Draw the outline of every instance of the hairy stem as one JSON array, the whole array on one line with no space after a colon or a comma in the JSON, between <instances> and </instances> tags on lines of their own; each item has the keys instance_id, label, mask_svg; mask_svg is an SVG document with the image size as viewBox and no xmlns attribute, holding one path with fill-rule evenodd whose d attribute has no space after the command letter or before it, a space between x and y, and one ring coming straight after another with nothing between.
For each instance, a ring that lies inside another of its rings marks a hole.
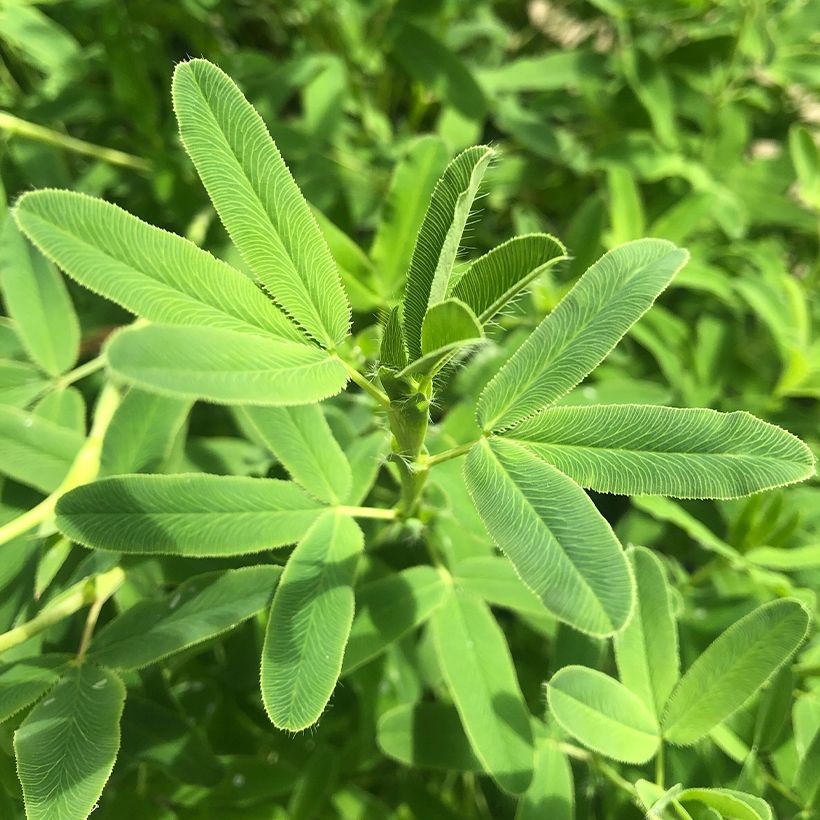
<instances>
[{"instance_id":1,"label":"hairy stem","mask_svg":"<svg viewBox=\"0 0 820 820\"><path fill-rule=\"evenodd\" d=\"M392 509L388 509L354 506L338 506L335 508L339 513L354 517L375 519L394 520L397 516L396 510Z\"/></svg>"},{"instance_id":2,"label":"hairy stem","mask_svg":"<svg viewBox=\"0 0 820 820\"><path fill-rule=\"evenodd\" d=\"M373 398L382 406L389 409L390 405L390 400L387 395L380 390L354 367L348 362L340 357L337 357L344 367L353 381Z\"/></svg>"},{"instance_id":3,"label":"hairy stem","mask_svg":"<svg viewBox=\"0 0 820 820\"><path fill-rule=\"evenodd\" d=\"M103 354L79 366L60 377L55 384L59 387L65 387L90 375L104 367L107 359Z\"/></svg>"}]
</instances>

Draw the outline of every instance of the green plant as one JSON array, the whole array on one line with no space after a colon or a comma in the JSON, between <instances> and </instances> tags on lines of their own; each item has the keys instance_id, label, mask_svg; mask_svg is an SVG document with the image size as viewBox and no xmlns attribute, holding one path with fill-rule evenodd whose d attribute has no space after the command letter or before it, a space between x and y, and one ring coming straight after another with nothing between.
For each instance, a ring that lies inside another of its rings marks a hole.
<instances>
[{"instance_id":1,"label":"green plant","mask_svg":"<svg viewBox=\"0 0 820 820\"><path fill-rule=\"evenodd\" d=\"M569 259L562 243L546 233L532 233L509 240L466 266L456 256L493 149L468 147L447 166L432 192L412 253L403 294L390 291L376 270L374 287L390 309L379 332L350 336L351 304L332 252L372 269L321 217L317 223L256 112L226 75L205 60L192 60L177 67L172 93L182 141L242 261L242 270L109 204L78 193L48 189L22 195L12 213L17 226L44 254L78 282L142 318L108 340L102 358L75 376L106 366L108 377L87 443L60 441L54 422L9 408L2 433L16 450L21 478L50 494L40 505L0 527L0 540L8 541L55 516L61 540L92 548L93 569L34 617L0 637L0 648L15 648L91 603L76 658L52 652L13 660L0 670L3 717L36 703L15 733L15 753L28 817L69 819L90 813L115 763L127 677L270 609L261 654L261 700L274 727L295 733L319 722L339 681L410 640L426 625L420 659L440 697L402 702L380 715L377 737L385 754L405 764L489 774L504 793L521 797L519 816L532 816L555 798L568 807L574 800L567 755L583 761L656 814L700 803L731 816L767 817L766 801L735 790L698 788L697 782L666 790L665 748L689 745L717 730L797 652L810 627L806 605L792 596L758 607L715 640L680 679L674 609L663 566L645 548L626 551L585 490L634 496L732 499L807 479L814 473L814 457L800 439L747 413L633 404L572 404L565 400L647 311L687 260L687 253L666 240L637 239L601 256L536 327L509 340L496 323L530 284ZM501 603L554 630L569 626L591 638L613 638L620 681L581 665L567 664L549 682L550 724L532 716L502 629L489 606ZM229 406L237 426L270 451L290 478L184 472L146 475L168 452L193 401ZM133 601L95 632L103 608L131 568L151 573L135 556L218 559L256 555L185 580L166 596ZM443 496L459 494L463 481L485 528L510 564L493 555L460 557L441 537ZM47 316L20 310L26 350L42 365L61 347ZM431 410L449 401L448 380L458 371L481 381L474 402L456 402L441 431L429 432ZM9 222L16 260L36 258L26 281L37 303L37 280L58 290L53 270L27 250ZM656 760L655 782L625 779L597 754L634 764ZM793 786L807 804L814 796L813 751L806 751ZM320 401L352 420L346 448ZM65 355L50 370L64 388L75 357ZM429 552L410 561L383 557L409 544ZM338 396L351 380L360 388L345 405ZM142 750L144 760L162 760L157 743ZM285 561L268 550L297 544ZM559 726L591 751L563 742Z\"/></svg>"}]
</instances>

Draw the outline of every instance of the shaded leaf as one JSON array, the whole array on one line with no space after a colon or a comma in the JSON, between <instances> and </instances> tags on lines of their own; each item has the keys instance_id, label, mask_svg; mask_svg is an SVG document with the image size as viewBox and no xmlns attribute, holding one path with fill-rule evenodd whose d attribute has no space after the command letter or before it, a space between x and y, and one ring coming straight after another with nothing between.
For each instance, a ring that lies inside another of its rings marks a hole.
<instances>
[{"instance_id":1,"label":"shaded leaf","mask_svg":"<svg viewBox=\"0 0 820 820\"><path fill-rule=\"evenodd\" d=\"M72 657L68 655L47 654L40 656L11 661L0 666L0 722L6 720L41 697L59 681L61 670Z\"/></svg>"}]
</instances>

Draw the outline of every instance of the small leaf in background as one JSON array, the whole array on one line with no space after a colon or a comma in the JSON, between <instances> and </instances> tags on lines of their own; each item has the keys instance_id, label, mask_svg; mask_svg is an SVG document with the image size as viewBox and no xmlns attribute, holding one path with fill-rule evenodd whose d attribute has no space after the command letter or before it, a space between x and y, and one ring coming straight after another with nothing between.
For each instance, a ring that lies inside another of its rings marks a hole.
<instances>
[{"instance_id":1,"label":"small leaf in background","mask_svg":"<svg viewBox=\"0 0 820 820\"><path fill-rule=\"evenodd\" d=\"M175 70L172 91L182 141L222 221L245 262L281 308L324 347L335 348L349 332L350 309L333 257L310 210L260 116L226 74L206 60L198 59L180 63Z\"/></svg>"},{"instance_id":2,"label":"small leaf in background","mask_svg":"<svg viewBox=\"0 0 820 820\"><path fill-rule=\"evenodd\" d=\"M566 666L550 679L547 689L550 711L562 728L591 749L613 759L636 764L644 763L653 757L658 750L660 739L657 720L640 699L618 681L598 671L581 666Z\"/></svg>"},{"instance_id":3,"label":"small leaf in background","mask_svg":"<svg viewBox=\"0 0 820 820\"><path fill-rule=\"evenodd\" d=\"M449 704L433 702L421 702L396 707L381 716L378 723L377 742L384 753L408 766L416 766L423 769L440 769L456 772L482 772L482 764L476 756L464 731L457 709Z\"/></svg>"},{"instance_id":4,"label":"small leaf in background","mask_svg":"<svg viewBox=\"0 0 820 820\"><path fill-rule=\"evenodd\" d=\"M670 697L662 722L663 738L677 745L691 745L740 708L793 654L805 638L809 622L807 610L797 600L783 599L759 607L738 621L716 639L697 659L681 679Z\"/></svg>"},{"instance_id":5,"label":"small leaf in background","mask_svg":"<svg viewBox=\"0 0 820 820\"><path fill-rule=\"evenodd\" d=\"M111 773L120 744L120 720L125 699L125 686L115 673L87 662L69 671L43 701L32 710L15 733L14 744L19 778L22 784L27 816L31 820L76 820L87 817L92 811Z\"/></svg>"},{"instance_id":6,"label":"small leaf in background","mask_svg":"<svg viewBox=\"0 0 820 820\"><path fill-rule=\"evenodd\" d=\"M225 404L259 404L282 406L312 403L340 392L347 382L347 375L341 362L315 346L209 327L187 327L154 325L119 331L107 346L106 351L111 370L139 388L182 399L198 399Z\"/></svg>"},{"instance_id":7,"label":"small leaf in background","mask_svg":"<svg viewBox=\"0 0 820 820\"><path fill-rule=\"evenodd\" d=\"M64 282L53 265L38 253L31 250L11 219L6 219L0 232L0 281L8 314L16 323L16 330L27 352L36 363L53 377L73 367L79 354L80 334L79 322Z\"/></svg>"},{"instance_id":8,"label":"small leaf in background","mask_svg":"<svg viewBox=\"0 0 820 820\"><path fill-rule=\"evenodd\" d=\"M685 804L694 802L702 804L718 812L721 817L730 817L739 820L772 820L772 812L766 801L758 797L734 790L718 788L689 788L679 793L675 799L680 803Z\"/></svg>"},{"instance_id":9,"label":"small leaf in background","mask_svg":"<svg viewBox=\"0 0 820 820\"><path fill-rule=\"evenodd\" d=\"M486 770L506 792L517 794L525 792L532 778L534 753L529 714L521 692L506 641L488 606L474 595L453 589L443 604L435 611L430 622L437 659L471 745Z\"/></svg>"},{"instance_id":10,"label":"small leaf in background","mask_svg":"<svg viewBox=\"0 0 820 820\"><path fill-rule=\"evenodd\" d=\"M624 628L614 637L614 649L620 681L637 696L660 719L667 700L679 678L680 666L677 626L673 613L671 595L662 564L649 549L634 547L627 551L636 581L636 607L632 617Z\"/></svg>"},{"instance_id":11,"label":"small leaf in background","mask_svg":"<svg viewBox=\"0 0 820 820\"><path fill-rule=\"evenodd\" d=\"M554 468L538 460L524 449L501 439L492 439L472 448L465 463L464 474L467 486L481 517L493 538L512 562L524 583L536 593L550 612L582 631L601 636L609 635L623 628L633 608L633 583L624 553L611 528L580 487ZM576 525L583 519L583 528Z\"/></svg>"},{"instance_id":12,"label":"small leaf in background","mask_svg":"<svg viewBox=\"0 0 820 820\"><path fill-rule=\"evenodd\" d=\"M294 483L281 480L195 474L168 476L140 475L105 478L75 489L60 498L57 507L57 525L65 535L80 544L96 549L127 553L185 555L201 557L247 554L297 542L319 516L324 508Z\"/></svg>"},{"instance_id":13,"label":"small leaf in background","mask_svg":"<svg viewBox=\"0 0 820 820\"><path fill-rule=\"evenodd\" d=\"M351 630L344 659L343 674L347 674L375 657L400 638L426 621L443 600L447 589L446 584L440 573L428 566L416 566L366 585L356 590L356 613Z\"/></svg>"},{"instance_id":14,"label":"small leaf in background","mask_svg":"<svg viewBox=\"0 0 820 820\"><path fill-rule=\"evenodd\" d=\"M397 297L411 261L415 240L420 228L435 185L445 168L448 160L448 153L445 145L439 137L425 134L412 142L404 155L395 166L380 218L370 250L370 256L376 269L383 294L389 297Z\"/></svg>"},{"instance_id":15,"label":"small leaf in background","mask_svg":"<svg viewBox=\"0 0 820 820\"><path fill-rule=\"evenodd\" d=\"M808 478L814 471L815 457L805 444L787 431L742 412L722 413L713 410L617 404L585 407L558 407L541 412L510 430L504 437L516 440L582 485L597 491L633 495L661 495L682 498L735 498Z\"/></svg>"},{"instance_id":16,"label":"small leaf in background","mask_svg":"<svg viewBox=\"0 0 820 820\"><path fill-rule=\"evenodd\" d=\"M421 343L422 325L428 309L447 297L453 266L476 194L493 154L493 150L486 146L476 146L461 153L448 165L435 188L417 238L409 271L404 300L404 331L409 356L413 361L422 355Z\"/></svg>"},{"instance_id":17,"label":"small leaf in background","mask_svg":"<svg viewBox=\"0 0 820 820\"><path fill-rule=\"evenodd\" d=\"M639 239L645 234L645 220L640 193L633 174L628 168L620 165L610 165L607 169L607 184L609 196L610 224L609 242L613 248L627 242Z\"/></svg>"},{"instance_id":18,"label":"small leaf in background","mask_svg":"<svg viewBox=\"0 0 820 820\"><path fill-rule=\"evenodd\" d=\"M466 303L478 317L480 322L486 322L511 301L538 276L568 258L566 249L560 241L548 234L530 234L508 240L473 262L453 287L452 296Z\"/></svg>"},{"instance_id":19,"label":"small leaf in background","mask_svg":"<svg viewBox=\"0 0 820 820\"><path fill-rule=\"evenodd\" d=\"M27 193L19 199L13 213L18 225L42 251L82 285L153 322L175 325L200 325L249 333L269 333L279 338L306 343L306 339L247 277L185 239L145 223L115 205L72 191L46 190Z\"/></svg>"},{"instance_id":20,"label":"small leaf in background","mask_svg":"<svg viewBox=\"0 0 820 820\"><path fill-rule=\"evenodd\" d=\"M266 710L275 727L295 731L306 729L319 719L329 700L341 672L344 654L354 615L354 599L353 584L364 540L358 525L350 518L328 511L313 525L291 554L274 597L262 654L261 687Z\"/></svg>"},{"instance_id":21,"label":"small leaf in background","mask_svg":"<svg viewBox=\"0 0 820 820\"><path fill-rule=\"evenodd\" d=\"M170 655L225 632L266 607L270 601L281 571L280 567L262 565L194 576L178 586L172 593L160 599L140 601L107 623L95 635L89 650L89 659L118 669L139 669Z\"/></svg>"},{"instance_id":22,"label":"small leaf in background","mask_svg":"<svg viewBox=\"0 0 820 820\"><path fill-rule=\"evenodd\" d=\"M350 465L330 429L319 405L307 405L298 407L277 408L269 407L244 407L238 411L265 444L288 471L294 480L317 499L330 503L338 503L345 499L350 490L352 479Z\"/></svg>"},{"instance_id":23,"label":"small leaf in background","mask_svg":"<svg viewBox=\"0 0 820 820\"><path fill-rule=\"evenodd\" d=\"M509 427L551 404L577 384L601 362L633 324L650 308L654 301L688 259L688 253L665 241L645 239L626 244L607 253L587 271L570 292L542 322L484 389L479 400L477 412L484 429L498 430Z\"/></svg>"}]
</instances>

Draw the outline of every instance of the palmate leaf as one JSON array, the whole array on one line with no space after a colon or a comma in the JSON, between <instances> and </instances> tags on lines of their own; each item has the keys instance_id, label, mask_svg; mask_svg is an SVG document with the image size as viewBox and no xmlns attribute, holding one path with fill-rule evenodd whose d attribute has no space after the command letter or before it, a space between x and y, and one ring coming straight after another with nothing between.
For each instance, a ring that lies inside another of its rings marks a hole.
<instances>
[{"instance_id":1,"label":"palmate leaf","mask_svg":"<svg viewBox=\"0 0 820 820\"><path fill-rule=\"evenodd\" d=\"M261 565L231 570L201 574L187 580L170 594L160 599L141 600L101 628L95 635L88 652L89 659L114 668L130 670L143 668L170 655L223 633L266 607L270 601L281 571L280 567Z\"/></svg>"},{"instance_id":2,"label":"palmate leaf","mask_svg":"<svg viewBox=\"0 0 820 820\"><path fill-rule=\"evenodd\" d=\"M597 491L634 495L662 495L680 498L734 498L807 478L814 473L814 456L806 445L786 431L744 412L721 413L713 410L634 405L595 405L550 408L528 419L503 435L517 441L583 486Z\"/></svg>"},{"instance_id":3,"label":"palmate leaf","mask_svg":"<svg viewBox=\"0 0 820 820\"><path fill-rule=\"evenodd\" d=\"M335 348L349 332L350 308L332 255L309 208L273 142L263 121L232 80L214 65L200 58L179 64L174 72L172 95L182 141L222 221L245 262L281 308L325 348Z\"/></svg>"},{"instance_id":4,"label":"palmate leaf","mask_svg":"<svg viewBox=\"0 0 820 820\"><path fill-rule=\"evenodd\" d=\"M446 144L439 136L425 135L413 142L395 168L370 252L384 296L397 294L411 262L415 239L421 225L435 185L447 163L448 155Z\"/></svg>"},{"instance_id":5,"label":"palmate leaf","mask_svg":"<svg viewBox=\"0 0 820 820\"><path fill-rule=\"evenodd\" d=\"M448 293L452 271L463 233L478 188L494 151L486 146L476 146L461 153L448 165L435 188L414 247L404 299L404 330L407 349L412 361L422 356L421 334L423 320L429 308L445 299Z\"/></svg>"},{"instance_id":6,"label":"palmate leaf","mask_svg":"<svg viewBox=\"0 0 820 820\"><path fill-rule=\"evenodd\" d=\"M567 259L566 249L560 241L548 234L529 234L511 239L474 261L452 289L452 296L466 303L474 312L481 323L485 323L537 277L551 267Z\"/></svg>"},{"instance_id":7,"label":"palmate leaf","mask_svg":"<svg viewBox=\"0 0 820 820\"><path fill-rule=\"evenodd\" d=\"M621 682L641 699L646 706L659 718L668 698L679 678L680 663L677 626L672 612L670 592L662 565L652 552L642 547L632 547L627 554L632 565L636 583L636 609L628 625L614 637L615 656Z\"/></svg>"},{"instance_id":8,"label":"palmate leaf","mask_svg":"<svg viewBox=\"0 0 820 820\"><path fill-rule=\"evenodd\" d=\"M17 333L31 359L51 375L57 375L72 367L79 353L80 333L79 322L63 279L53 266L38 253L32 253L12 220L6 219L0 232L0 280L4 301L9 317L15 320Z\"/></svg>"},{"instance_id":9,"label":"palmate leaf","mask_svg":"<svg viewBox=\"0 0 820 820\"><path fill-rule=\"evenodd\" d=\"M598 636L610 635L622 628L630 616L633 603L633 582L623 550L610 527L581 488L560 472L517 445L502 439L492 438L472 447L464 466L466 484L478 511L492 537L512 562L523 582L536 593L550 612L580 630Z\"/></svg>"},{"instance_id":10,"label":"palmate leaf","mask_svg":"<svg viewBox=\"0 0 820 820\"><path fill-rule=\"evenodd\" d=\"M561 726L588 747L611 758L624 762L640 764L646 762L656 753L660 741L658 722L644 703L632 692L615 679L596 670L581 666L567 666L554 675L547 688L550 711Z\"/></svg>"},{"instance_id":11,"label":"palmate leaf","mask_svg":"<svg viewBox=\"0 0 820 820\"><path fill-rule=\"evenodd\" d=\"M125 329L115 334L105 349L111 369L130 383L147 390L183 399L198 399L225 404L250 404L282 406L312 403L338 393L347 383L347 375L341 361L315 346L209 327L150 326Z\"/></svg>"},{"instance_id":12,"label":"palmate leaf","mask_svg":"<svg viewBox=\"0 0 820 820\"><path fill-rule=\"evenodd\" d=\"M646 239L626 244L606 254L585 273L570 292L542 322L484 389L477 406L478 418L484 429L497 430L507 428L550 405L576 385L601 362L628 330L648 309L688 258L687 252L666 241Z\"/></svg>"},{"instance_id":13,"label":"palmate leaf","mask_svg":"<svg viewBox=\"0 0 820 820\"><path fill-rule=\"evenodd\" d=\"M150 321L170 325L200 325L249 333L267 333L299 343L308 343L307 338L246 276L185 239L150 225L114 205L81 193L59 190L42 190L24 194L18 201L13 213L19 226L43 253L82 285Z\"/></svg>"},{"instance_id":14,"label":"palmate leaf","mask_svg":"<svg viewBox=\"0 0 820 820\"><path fill-rule=\"evenodd\" d=\"M444 599L447 587L441 574L430 566L415 566L370 583L356 591L356 612L345 654L342 674L347 674L381 654L389 646L426 621Z\"/></svg>"},{"instance_id":15,"label":"palmate leaf","mask_svg":"<svg viewBox=\"0 0 820 820\"><path fill-rule=\"evenodd\" d=\"M433 614L430 625L439 665L474 751L486 770L506 792L521 795L527 788L532 778L534 753L529 714L520 689L505 637L487 605L476 596L453 588L445 601Z\"/></svg>"},{"instance_id":16,"label":"palmate leaf","mask_svg":"<svg viewBox=\"0 0 820 820\"><path fill-rule=\"evenodd\" d=\"M85 663L71 669L42 702L32 710L15 733L14 744L19 779L22 784L27 818L31 820L81 820L90 814L112 770L120 743L120 720L125 699L125 687L115 672Z\"/></svg>"},{"instance_id":17,"label":"palmate leaf","mask_svg":"<svg viewBox=\"0 0 820 820\"><path fill-rule=\"evenodd\" d=\"M783 599L759 607L734 624L714 641L695 662L681 679L672 693L662 720L663 737L675 745L691 745L740 708L793 654L805 638L809 623L809 616L802 604L792 599Z\"/></svg>"},{"instance_id":18,"label":"palmate leaf","mask_svg":"<svg viewBox=\"0 0 820 820\"><path fill-rule=\"evenodd\" d=\"M351 469L347 459L333 435L322 411L318 405L306 405L298 407L245 407L238 411L242 417L288 471L295 481L317 499L330 503L339 503L345 500L350 490L352 478Z\"/></svg>"},{"instance_id":19,"label":"palmate leaf","mask_svg":"<svg viewBox=\"0 0 820 820\"><path fill-rule=\"evenodd\" d=\"M354 615L354 599L353 584L364 541L362 532L353 519L327 511L310 529L291 554L274 597L262 652L261 677L262 696L266 711L276 727L293 731L306 729L317 721L326 707L341 672L344 653Z\"/></svg>"},{"instance_id":20,"label":"palmate leaf","mask_svg":"<svg viewBox=\"0 0 820 820\"><path fill-rule=\"evenodd\" d=\"M63 481L85 438L75 431L57 425L32 413L27 413L16 408L0 406L0 450L2 457L0 464L0 473L46 493L52 492Z\"/></svg>"},{"instance_id":21,"label":"palmate leaf","mask_svg":"<svg viewBox=\"0 0 820 820\"><path fill-rule=\"evenodd\" d=\"M137 475L106 478L77 488L62 496L57 504L57 527L70 539L89 548L126 553L187 555L196 557L246 554L293 543L300 539L323 510L321 505L291 481L199 474L176 475Z\"/></svg>"}]
</instances>

